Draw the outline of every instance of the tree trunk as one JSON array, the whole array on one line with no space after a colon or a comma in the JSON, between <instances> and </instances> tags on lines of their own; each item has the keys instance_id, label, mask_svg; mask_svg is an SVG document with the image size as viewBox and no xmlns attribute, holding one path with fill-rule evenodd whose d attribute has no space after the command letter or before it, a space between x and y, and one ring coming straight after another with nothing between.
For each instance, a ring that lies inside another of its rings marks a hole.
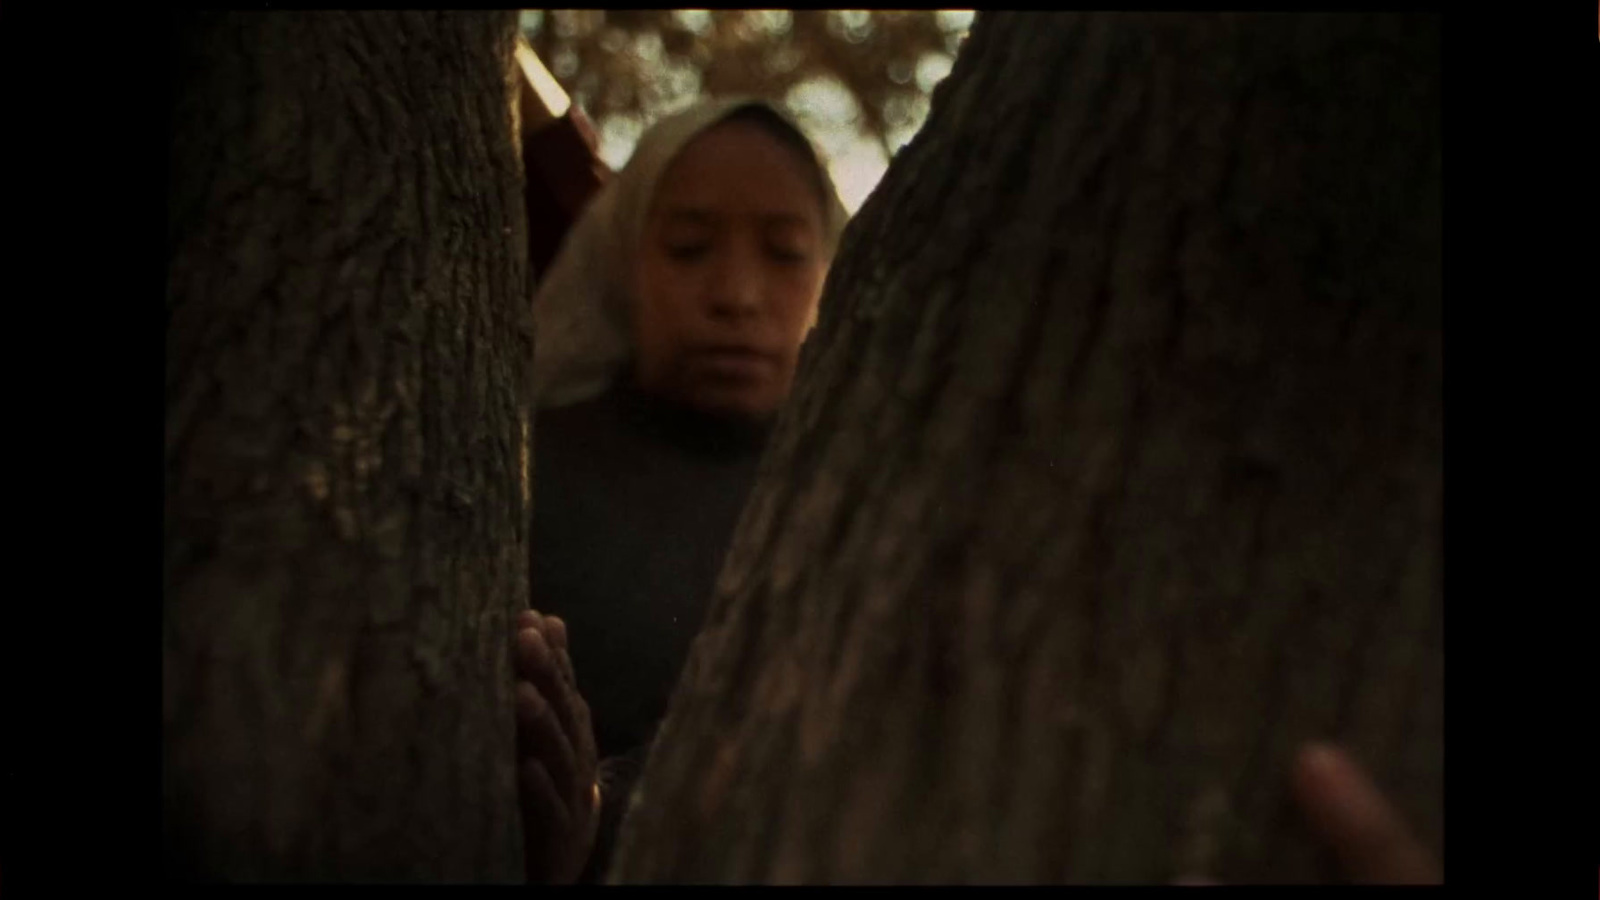
<instances>
[{"instance_id":1,"label":"tree trunk","mask_svg":"<svg viewBox=\"0 0 1600 900\"><path fill-rule=\"evenodd\" d=\"M1332 738L1352 748L1435 851L1442 840L1442 655L1439 26L1432 15L982 15L919 136L899 156L846 235L810 346L623 832L614 881L1154 882L1197 871L1230 882L1318 880L1317 859L1286 797L1289 754L1305 739Z\"/></svg>"},{"instance_id":2,"label":"tree trunk","mask_svg":"<svg viewBox=\"0 0 1600 900\"><path fill-rule=\"evenodd\" d=\"M165 845L170 872L189 877L249 880L522 880L510 674L510 617L527 603L529 297L522 178L512 122L514 13L358 13L181 14L173 29L166 391L163 672Z\"/></svg>"}]
</instances>

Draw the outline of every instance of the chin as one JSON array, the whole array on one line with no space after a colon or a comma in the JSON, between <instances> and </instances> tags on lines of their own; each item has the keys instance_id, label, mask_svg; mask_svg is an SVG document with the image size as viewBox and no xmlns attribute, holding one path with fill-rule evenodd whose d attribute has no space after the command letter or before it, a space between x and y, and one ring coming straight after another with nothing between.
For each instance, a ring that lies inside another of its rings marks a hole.
<instances>
[{"instance_id":1,"label":"chin","mask_svg":"<svg viewBox=\"0 0 1600 900\"><path fill-rule=\"evenodd\" d=\"M776 413L782 403L782 398L772 396L771 390L715 387L695 391L687 400L689 405L703 412L718 415L757 421L769 418Z\"/></svg>"}]
</instances>

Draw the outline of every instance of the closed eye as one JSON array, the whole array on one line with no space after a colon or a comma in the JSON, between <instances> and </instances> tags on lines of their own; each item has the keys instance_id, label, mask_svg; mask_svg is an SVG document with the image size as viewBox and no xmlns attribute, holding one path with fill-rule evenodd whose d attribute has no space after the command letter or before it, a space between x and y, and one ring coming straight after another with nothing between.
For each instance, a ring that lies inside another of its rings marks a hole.
<instances>
[{"instance_id":1,"label":"closed eye","mask_svg":"<svg viewBox=\"0 0 1600 900\"><path fill-rule=\"evenodd\" d=\"M768 256L775 261L787 264L797 264L809 260L808 252L785 247L769 246L766 251Z\"/></svg>"},{"instance_id":2,"label":"closed eye","mask_svg":"<svg viewBox=\"0 0 1600 900\"><path fill-rule=\"evenodd\" d=\"M690 262L698 260L704 257L710 248L710 244L697 242L684 244L669 244L664 248L670 259L682 262Z\"/></svg>"}]
</instances>

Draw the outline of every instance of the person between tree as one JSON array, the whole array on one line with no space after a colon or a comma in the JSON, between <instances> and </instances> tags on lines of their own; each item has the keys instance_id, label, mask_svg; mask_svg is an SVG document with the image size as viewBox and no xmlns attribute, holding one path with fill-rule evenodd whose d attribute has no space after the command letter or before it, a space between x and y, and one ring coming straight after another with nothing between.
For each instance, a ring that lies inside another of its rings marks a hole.
<instances>
[{"instance_id":1,"label":"person between tree","mask_svg":"<svg viewBox=\"0 0 1600 900\"><path fill-rule=\"evenodd\" d=\"M847 216L826 169L800 128L769 103L725 98L661 120L643 136L626 168L593 199L564 243L536 297L535 494L530 575L538 609L520 615L516 640L519 776L530 880L556 882L598 880L610 857L625 804L706 609L722 557L753 480L769 424L789 393L802 344L816 318L824 277ZM1337 753L1320 748L1304 754L1296 788L1313 823L1356 881L1435 881L1433 866L1366 779ZM581 694L573 660L583 668Z\"/></svg>"},{"instance_id":2,"label":"person between tree","mask_svg":"<svg viewBox=\"0 0 1600 900\"><path fill-rule=\"evenodd\" d=\"M525 821L550 824L529 827L530 873L550 881L572 878L587 856L592 879L607 861L625 800L698 628L734 524L753 482L769 421L788 393L804 338L815 318L824 277L847 213L808 139L783 113L758 100L726 99L702 104L660 121L643 136L628 164L587 206L560 249L536 299L534 514L530 576L537 607L560 618L526 614L518 637L520 733L528 755L522 766ZM571 657L582 666L582 697L573 688Z\"/></svg>"}]
</instances>

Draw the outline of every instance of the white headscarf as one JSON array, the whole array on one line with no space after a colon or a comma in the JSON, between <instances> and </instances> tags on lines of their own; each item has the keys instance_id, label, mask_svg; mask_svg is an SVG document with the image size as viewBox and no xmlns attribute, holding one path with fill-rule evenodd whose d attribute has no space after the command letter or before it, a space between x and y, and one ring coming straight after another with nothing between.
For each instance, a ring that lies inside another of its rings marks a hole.
<instances>
[{"instance_id":1,"label":"white headscarf","mask_svg":"<svg viewBox=\"0 0 1600 900\"><path fill-rule=\"evenodd\" d=\"M748 98L728 98L706 102L660 120L643 135L627 165L596 194L567 235L538 289L534 306L536 332L533 396L538 407L559 407L590 399L605 391L626 368L632 356L631 299L636 258L647 215L659 181L681 150L696 136L741 109L760 106L775 115L805 140L804 133L789 116L765 101ZM830 255L848 217L826 168L812 144L818 172L829 205L825 219L825 245Z\"/></svg>"}]
</instances>

